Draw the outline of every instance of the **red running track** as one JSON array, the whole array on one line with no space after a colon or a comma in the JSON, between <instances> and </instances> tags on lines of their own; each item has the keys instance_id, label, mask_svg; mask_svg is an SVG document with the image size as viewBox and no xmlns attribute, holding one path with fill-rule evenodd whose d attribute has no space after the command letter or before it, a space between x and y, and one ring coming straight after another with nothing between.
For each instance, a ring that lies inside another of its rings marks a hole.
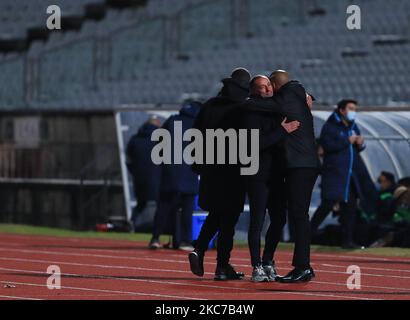
<instances>
[{"instance_id":1,"label":"red running track","mask_svg":"<svg viewBox=\"0 0 410 320\"><path fill-rule=\"evenodd\" d=\"M251 300L255 299L260 300L327 300L410 299L410 259L367 255L328 253L312 253L312 265L316 272L316 279L306 284L253 283L248 279L251 272L248 250L235 248L232 255L232 262L238 269L246 273L247 279L242 281L216 282L212 280L215 267L215 251L208 252L205 261L205 278L198 278L190 273L187 258L187 253L173 250L148 251L146 243L126 241L105 240L0 234L0 299L110 299L197 300ZM51 265L58 265L61 271L61 290L50 290L47 286L48 273L47 268ZM351 265L359 266L361 270L361 289L351 290L347 287L348 272L346 268ZM283 274L291 269L290 261L293 253L289 251L279 251L276 258L279 273Z\"/></svg>"}]
</instances>

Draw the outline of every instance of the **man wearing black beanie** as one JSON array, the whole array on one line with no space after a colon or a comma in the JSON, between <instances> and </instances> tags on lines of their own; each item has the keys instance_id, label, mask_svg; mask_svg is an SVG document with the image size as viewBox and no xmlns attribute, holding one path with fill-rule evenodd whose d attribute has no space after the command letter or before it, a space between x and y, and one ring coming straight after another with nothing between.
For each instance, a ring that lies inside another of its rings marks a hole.
<instances>
[{"instance_id":1,"label":"man wearing black beanie","mask_svg":"<svg viewBox=\"0 0 410 320\"><path fill-rule=\"evenodd\" d=\"M200 175L199 206L209 213L202 227L199 237L194 243L195 250L189 254L189 259L191 270L196 276L203 276L204 272L203 261L205 253L211 240L219 230L217 250L217 266L214 280L239 280L244 278L244 274L236 271L229 263L235 230L235 226L243 209L245 200L245 191L240 174L240 166L227 164L225 165L193 165L193 170ZM230 78L222 79L223 87L217 96L207 101L202 108L193 127L205 134L206 129L221 129L225 130L237 127L236 118L237 111L249 94L249 82L252 76L244 67L233 70Z\"/></svg>"}]
</instances>

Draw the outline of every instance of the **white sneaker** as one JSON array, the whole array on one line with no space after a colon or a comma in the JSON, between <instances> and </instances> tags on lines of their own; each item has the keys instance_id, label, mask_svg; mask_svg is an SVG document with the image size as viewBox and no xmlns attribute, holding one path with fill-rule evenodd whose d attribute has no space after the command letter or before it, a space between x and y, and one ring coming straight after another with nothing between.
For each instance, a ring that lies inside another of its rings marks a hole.
<instances>
[{"instance_id":1,"label":"white sneaker","mask_svg":"<svg viewBox=\"0 0 410 320\"><path fill-rule=\"evenodd\" d=\"M184 251L189 251L189 252L194 250L194 247L192 245L183 243L183 244L180 245L178 249Z\"/></svg>"},{"instance_id":2,"label":"white sneaker","mask_svg":"<svg viewBox=\"0 0 410 320\"><path fill-rule=\"evenodd\" d=\"M269 282L269 278L266 273L263 267L261 266L255 266L253 270L251 280L253 282Z\"/></svg>"},{"instance_id":3,"label":"white sneaker","mask_svg":"<svg viewBox=\"0 0 410 320\"><path fill-rule=\"evenodd\" d=\"M150 241L149 246L150 249L154 250L158 249L162 247L159 241L158 240L154 240L154 239Z\"/></svg>"},{"instance_id":4,"label":"white sneaker","mask_svg":"<svg viewBox=\"0 0 410 320\"><path fill-rule=\"evenodd\" d=\"M263 268L265 272L268 277L269 281L271 282L275 281L278 275L276 270L274 266L272 265L264 265Z\"/></svg>"}]
</instances>

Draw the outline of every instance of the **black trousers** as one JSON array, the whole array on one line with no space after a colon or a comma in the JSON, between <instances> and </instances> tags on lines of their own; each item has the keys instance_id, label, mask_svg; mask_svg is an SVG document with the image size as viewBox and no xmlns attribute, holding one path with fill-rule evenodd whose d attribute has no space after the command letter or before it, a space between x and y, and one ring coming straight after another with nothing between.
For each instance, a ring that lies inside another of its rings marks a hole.
<instances>
[{"instance_id":1,"label":"black trousers","mask_svg":"<svg viewBox=\"0 0 410 320\"><path fill-rule=\"evenodd\" d=\"M263 264L260 255L261 238L261 234L263 226L265 219L268 201L269 191L269 187L267 182L255 180L250 179L247 183L247 191L249 200L250 214L250 221L248 233L248 243L251 259L251 263L253 267Z\"/></svg>"},{"instance_id":2,"label":"black trousers","mask_svg":"<svg viewBox=\"0 0 410 320\"><path fill-rule=\"evenodd\" d=\"M191 243L192 225L192 215L194 207L194 203L195 195L193 194L171 192L169 193L161 193L159 198L158 205L155 215L153 232L152 237L154 239L159 239L160 235L164 232L166 226L169 221L174 221L175 225L173 235L173 246L178 248L181 242L187 243Z\"/></svg>"},{"instance_id":3,"label":"black trousers","mask_svg":"<svg viewBox=\"0 0 410 320\"><path fill-rule=\"evenodd\" d=\"M263 254L262 263L264 265L274 264L274 254L280 241L282 237L284 227L286 223L286 194L285 190L284 177L279 177L279 180L277 180L272 184L270 186L269 198L268 203L268 211L270 219L270 224L265 237L265 245Z\"/></svg>"},{"instance_id":4,"label":"black trousers","mask_svg":"<svg viewBox=\"0 0 410 320\"><path fill-rule=\"evenodd\" d=\"M220 218L223 213L220 213L216 211L210 211L203 224L200 231L198 238L194 241L194 245L195 249L203 253L207 251L210 242L219 230L220 226Z\"/></svg>"},{"instance_id":5,"label":"black trousers","mask_svg":"<svg viewBox=\"0 0 410 320\"><path fill-rule=\"evenodd\" d=\"M138 177L133 175L132 178L133 178L134 194L135 198L137 202L137 206L133 209L131 220L135 221L136 217L145 209L148 201L148 197L147 192L146 192L144 187L140 186L138 183Z\"/></svg>"},{"instance_id":6,"label":"black trousers","mask_svg":"<svg viewBox=\"0 0 410 320\"><path fill-rule=\"evenodd\" d=\"M340 221L342 229L342 244L348 244L353 242L355 224L356 220L357 202L358 197L353 184L351 181L349 193L349 197L347 202L340 202L340 206L341 212ZM311 220L311 225L312 235L316 234L318 229L321 224L332 210L337 201L331 200L322 200L320 205L315 212Z\"/></svg>"},{"instance_id":7,"label":"black trousers","mask_svg":"<svg viewBox=\"0 0 410 320\"><path fill-rule=\"evenodd\" d=\"M264 181L253 180L249 181L247 186L248 192L250 211L250 222L248 234L248 242L252 266L274 264L273 258L278 244L281 238L283 228L286 222L286 206L284 188L284 182L282 177L282 181L277 181L268 183ZM270 225L265 236L265 246L262 259L261 258L261 236L267 208L270 219Z\"/></svg>"},{"instance_id":8,"label":"black trousers","mask_svg":"<svg viewBox=\"0 0 410 320\"><path fill-rule=\"evenodd\" d=\"M229 263L231 251L232 251L235 231L235 227L239 218L241 212L225 211L210 211L202 227L198 238L194 243L195 249L204 253L208 248L209 243L219 230L217 242L217 264L221 267L225 267Z\"/></svg>"},{"instance_id":9,"label":"black trousers","mask_svg":"<svg viewBox=\"0 0 410 320\"><path fill-rule=\"evenodd\" d=\"M318 170L314 168L292 168L287 170L286 176L285 187L286 191L289 220L293 225L295 246L292 264L293 266L305 269L310 267L310 245L311 237L309 217L309 210L312 193L318 174Z\"/></svg>"}]
</instances>

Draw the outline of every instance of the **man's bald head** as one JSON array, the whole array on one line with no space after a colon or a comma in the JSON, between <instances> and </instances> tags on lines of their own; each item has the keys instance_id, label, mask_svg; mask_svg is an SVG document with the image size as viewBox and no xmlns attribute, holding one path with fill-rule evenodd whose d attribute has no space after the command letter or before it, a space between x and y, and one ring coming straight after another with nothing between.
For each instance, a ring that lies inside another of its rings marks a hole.
<instances>
[{"instance_id":1,"label":"man's bald head","mask_svg":"<svg viewBox=\"0 0 410 320\"><path fill-rule=\"evenodd\" d=\"M274 91L278 91L281 87L290 81L290 77L289 73L283 70L277 70L273 72L272 72L269 78L273 86L274 90Z\"/></svg>"}]
</instances>

